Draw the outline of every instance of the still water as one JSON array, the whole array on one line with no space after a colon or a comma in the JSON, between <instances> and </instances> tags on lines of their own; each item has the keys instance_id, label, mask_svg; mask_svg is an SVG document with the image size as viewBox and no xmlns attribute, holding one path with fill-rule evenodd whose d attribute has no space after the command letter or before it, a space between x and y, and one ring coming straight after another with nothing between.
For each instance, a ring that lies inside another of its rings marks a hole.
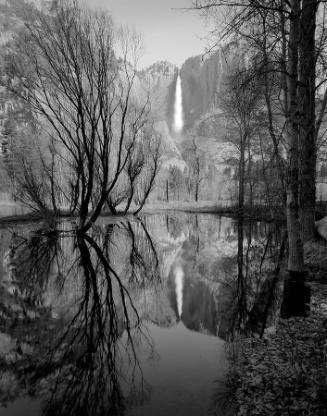
<instances>
[{"instance_id":1,"label":"still water","mask_svg":"<svg viewBox=\"0 0 327 416\"><path fill-rule=\"evenodd\" d=\"M237 332L259 332L273 324L278 306L278 281L272 278L274 297L265 278L276 269L281 238L274 225L256 223L246 224L212 215L180 214L170 215L155 214L132 220L101 219L87 235L76 234L70 222L59 223L57 230L51 232L41 223L0 229L0 359L2 371L0 378L0 416L74 415L179 416L225 415L225 410L217 399L224 382L227 366L225 343Z\"/></svg>"}]
</instances>

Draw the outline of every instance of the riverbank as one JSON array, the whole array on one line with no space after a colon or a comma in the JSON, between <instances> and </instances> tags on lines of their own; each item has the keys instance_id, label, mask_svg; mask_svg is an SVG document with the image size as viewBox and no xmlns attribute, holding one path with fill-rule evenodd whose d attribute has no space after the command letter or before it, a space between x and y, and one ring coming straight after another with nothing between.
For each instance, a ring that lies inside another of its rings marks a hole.
<instances>
[{"instance_id":1,"label":"riverbank","mask_svg":"<svg viewBox=\"0 0 327 416\"><path fill-rule=\"evenodd\" d=\"M171 204L173 205L162 206L156 205L146 206L137 216L145 215L169 212L181 212L199 214L203 213L231 216L238 215L234 207L224 207L202 204L197 205L179 204ZM35 213L27 213L20 215L10 215L0 216L0 227L6 226L13 224L31 222L40 222L46 220L41 214ZM134 215L130 212L123 214L119 212L115 215L114 215L109 212L103 212L99 218L108 218L106 217L121 218L131 217ZM53 218L59 220L65 218L77 218L77 216L73 216L67 213L62 212L59 216Z\"/></svg>"},{"instance_id":2,"label":"riverbank","mask_svg":"<svg viewBox=\"0 0 327 416\"><path fill-rule=\"evenodd\" d=\"M147 213L151 212L168 211L180 211L190 213L205 213L236 216L239 214L239 208L237 205L228 203L216 204L211 201L204 201L194 202L196 201L184 202L174 201L169 203L151 204L147 204L142 211ZM263 205L256 205L254 206L244 206L243 215L245 219L271 222L272 221L285 221L285 215L283 207L273 209Z\"/></svg>"},{"instance_id":3,"label":"riverbank","mask_svg":"<svg viewBox=\"0 0 327 416\"><path fill-rule=\"evenodd\" d=\"M204 213L229 216L234 217L238 217L239 213L239 209L237 205L233 205L226 201L219 204L209 201L189 201L185 202L175 201L168 202L161 201L158 203L146 204L138 215L164 212L171 211L190 213ZM283 207L270 207L258 204L254 206L245 206L243 212L243 219L248 220L271 222L277 222L282 223L286 221L285 215L285 211ZM28 212L20 206L10 205L12 211L10 211L8 203L3 210L0 203L0 226L15 223L33 221L41 221L45 219L43 216L37 213ZM317 202L316 213L316 219L319 220L327 215L327 202ZM71 216L66 212L62 212L59 218L66 218ZM102 217L115 216L109 212L102 212ZM123 215L119 211L115 217L119 217ZM130 212L125 215L133 215Z\"/></svg>"},{"instance_id":4,"label":"riverbank","mask_svg":"<svg viewBox=\"0 0 327 416\"><path fill-rule=\"evenodd\" d=\"M210 214L235 217L238 217L239 211L238 207L235 205L219 205L213 204L207 201L202 201L198 203L188 202L182 203L178 202L174 202L167 204L147 204L138 215L147 214L152 214L170 212L181 212L199 214ZM243 218L246 220L252 220L270 222L284 222L284 214L282 210L271 211L265 206L256 206L254 207L244 207ZM0 208L0 227L16 223L34 222L46 220L41 214L30 212L8 214L7 211L2 213ZM119 210L115 216L109 212L103 212L100 217L124 217L134 215L130 212L123 214ZM76 216L72 216L66 212L62 212L59 216L52 218L76 218Z\"/></svg>"},{"instance_id":5,"label":"riverbank","mask_svg":"<svg viewBox=\"0 0 327 416\"><path fill-rule=\"evenodd\" d=\"M256 415L265 416L299 416L327 416L327 263L326 246L324 242L314 243L314 248L306 246L306 256L309 272L307 283L311 290L311 300L310 311L307 317L295 317L288 319L279 319L275 331L265 334L263 338L240 338L228 346L228 352L230 367L227 388L227 394L223 396L233 408L232 416Z\"/></svg>"}]
</instances>

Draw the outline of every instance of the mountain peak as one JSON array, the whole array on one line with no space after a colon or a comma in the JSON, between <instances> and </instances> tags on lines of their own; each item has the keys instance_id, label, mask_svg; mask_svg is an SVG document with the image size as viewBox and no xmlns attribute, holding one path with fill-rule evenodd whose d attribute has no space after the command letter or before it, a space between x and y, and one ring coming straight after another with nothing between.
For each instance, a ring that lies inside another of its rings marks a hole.
<instances>
[{"instance_id":1,"label":"mountain peak","mask_svg":"<svg viewBox=\"0 0 327 416\"><path fill-rule=\"evenodd\" d=\"M161 61L155 62L155 63L148 67L142 70L141 73L157 73L159 72L164 74L165 75L174 74L179 69L175 65L167 61L163 60Z\"/></svg>"}]
</instances>

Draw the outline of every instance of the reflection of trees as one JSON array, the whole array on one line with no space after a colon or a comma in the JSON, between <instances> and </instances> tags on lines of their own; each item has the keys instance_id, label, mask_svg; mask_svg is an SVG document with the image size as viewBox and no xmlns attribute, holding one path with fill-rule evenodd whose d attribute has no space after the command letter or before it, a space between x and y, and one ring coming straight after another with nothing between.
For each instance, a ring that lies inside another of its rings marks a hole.
<instances>
[{"instance_id":1,"label":"reflection of trees","mask_svg":"<svg viewBox=\"0 0 327 416\"><path fill-rule=\"evenodd\" d=\"M8 302L1 304L2 312L6 312L6 321L1 321L0 330L10 336L15 345L9 356L2 358L3 375L9 382L2 384L0 399L3 404L23 395L35 395L44 399L44 415L122 415L128 403L146 399L147 390L138 361L135 342L147 342L151 348L151 341L142 329L142 323L132 300L134 284L140 285L140 277L144 288L155 284L158 277L158 262L154 244L141 221L130 223L120 223L94 227L89 234L64 234L57 232L45 235L40 231L27 238L13 236L12 255L17 261L13 282L19 287L24 283L28 289L28 297L21 290L13 294L6 294ZM51 309L52 305L46 306L46 298L53 294L49 293L53 288L53 280L59 277L58 296L65 299L74 286L75 290L73 307L65 309L65 314L56 316ZM129 265L119 270L112 255L117 251L121 253L120 260ZM23 305L24 314L20 314L16 304ZM30 299L38 298L38 302L31 303Z\"/></svg>"},{"instance_id":2,"label":"reflection of trees","mask_svg":"<svg viewBox=\"0 0 327 416\"><path fill-rule=\"evenodd\" d=\"M179 216L167 215L167 232L175 239L180 238L178 237L182 234L185 227L185 223L183 222Z\"/></svg>"},{"instance_id":3,"label":"reflection of trees","mask_svg":"<svg viewBox=\"0 0 327 416\"><path fill-rule=\"evenodd\" d=\"M267 225L268 230L263 241L258 240L261 248L252 244L252 224L245 228L243 220L239 218L238 227L238 253L237 308L235 328L247 334L257 333L262 337L269 320L275 324L280 313L282 318L288 318L292 316L304 316L309 308L310 291L303 280L291 278L280 271L287 266L282 264L285 256L287 239L286 231L281 235ZM243 234L246 229L248 233L245 240Z\"/></svg>"},{"instance_id":4,"label":"reflection of trees","mask_svg":"<svg viewBox=\"0 0 327 416\"><path fill-rule=\"evenodd\" d=\"M258 335L262 337L267 326L276 323L280 303L282 274L280 273L283 263L286 245L286 233L281 231L277 225L273 224L249 222L239 217L237 223L237 253L236 258L230 259L227 266L230 270L229 277L226 282L223 282L222 289L218 302L221 301L220 310L221 320L218 330L218 335L222 338L232 342L228 345L228 356L230 367L226 379L222 382L218 380L212 403L215 415L229 414L234 407L235 398L233 394L235 379L235 364L239 361L242 341L242 336Z\"/></svg>"},{"instance_id":5,"label":"reflection of trees","mask_svg":"<svg viewBox=\"0 0 327 416\"><path fill-rule=\"evenodd\" d=\"M226 315L220 324L219 335L224 338L233 338L235 334L242 333L248 334L255 333L262 335L269 319L273 315L279 300L278 294L280 277L279 273L284 254L286 241L274 224L264 224L265 230L257 230L257 223L245 223L243 219L239 218L237 225L238 247L237 251L236 266L229 262L228 266L234 271L229 273L230 279L224 283L222 292L226 299L221 309L225 309Z\"/></svg>"},{"instance_id":6,"label":"reflection of trees","mask_svg":"<svg viewBox=\"0 0 327 416\"><path fill-rule=\"evenodd\" d=\"M10 282L15 293L19 294L30 306L40 304L42 293L47 283L47 278L53 271L55 267L58 273L57 278L61 278L61 270L64 254L58 236L57 232L45 233L41 228L29 236L19 235L13 232L10 248L7 254L7 261L10 267L10 272L8 276L8 283Z\"/></svg>"}]
</instances>

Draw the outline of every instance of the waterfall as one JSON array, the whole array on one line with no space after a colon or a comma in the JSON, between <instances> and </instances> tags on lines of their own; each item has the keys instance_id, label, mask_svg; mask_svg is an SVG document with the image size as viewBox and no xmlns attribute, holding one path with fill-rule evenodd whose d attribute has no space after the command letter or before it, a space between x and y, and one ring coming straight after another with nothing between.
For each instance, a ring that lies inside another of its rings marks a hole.
<instances>
[{"instance_id":1,"label":"waterfall","mask_svg":"<svg viewBox=\"0 0 327 416\"><path fill-rule=\"evenodd\" d=\"M176 83L175 99L174 110L174 124L173 128L176 133L180 133L182 130L184 125L183 116L182 92L182 86L180 74L179 72Z\"/></svg>"},{"instance_id":2,"label":"waterfall","mask_svg":"<svg viewBox=\"0 0 327 416\"><path fill-rule=\"evenodd\" d=\"M181 267L179 265L175 270L175 287L177 303L178 315L180 319L182 314L183 300L183 289L184 277L184 273Z\"/></svg>"}]
</instances>

